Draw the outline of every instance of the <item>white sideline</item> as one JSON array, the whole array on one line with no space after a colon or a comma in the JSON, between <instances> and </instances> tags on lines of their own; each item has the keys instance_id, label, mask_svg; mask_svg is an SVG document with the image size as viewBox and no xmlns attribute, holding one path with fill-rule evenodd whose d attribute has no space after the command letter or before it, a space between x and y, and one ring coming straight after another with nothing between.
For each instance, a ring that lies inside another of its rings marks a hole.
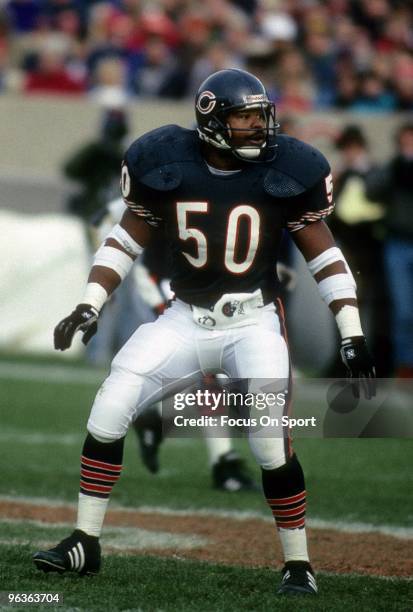
<instances>
[{"instance_id":1,"label":"white sideline","mask_svg":"<svg viewBox=\"0 0 413 612\"><path fill-rule=\"evenodd\" d=\"M63 365L37 364L27 364L15 362L0 361L0 378L5 379L43 381L61 383L88 384L94 385L102 383L107 374L106 369L99 369L86 366L78 367L62 364Z\"/></svg>"},{"instance_id":2,"label":"white sideline","mask_svg":"<svg viewBox=\"0 0 413 612\"><path fill-rule=\"evenodd\" d=\"M65 433L67 434L43 433L30 431L14 430L5 428L5 431L0 431L0 442L11 442L15 441L21 444L32 445L38 445L42 446L50 444L55 445L71 446L80 445L84 439L84 433L80 432L77 434Z\"/></svg>"},{"instance_id":3,"label":"white sideline","mask_svg":"<svg viewBox=\"0 0 413 612\"><path fill-rule=\"evenodd\" d=\"M67 446L77 446L84 441L85 434L83 430L80 430L79 433L64 433L40 432L35 432L27 430L5 427L0 433L0 443L5 442L15 442L28 445L53 445L57 444ZM171 438L168 442L169 445L179 444L180 447L191 446L191 439L183 438ZM159 476L160 479L172 474L178 473L179 469L164 468Z\"/></svg>"},{"instance_id":4,"label":"white sideline","mask_svg":"<svg viewBox=\"0 0 413 612\"><path fill-rule=\"evenodd\" d=\"M160 506L138 506L134 508L112 504L109 509L114 511L119 510L132 513L140 512L145 513L157 513L162 515L182 517L189 516L197 516L227 518L237 521L242 521L252 519L256 519L273 524L273 519L266 513L250 511L212 510L205 508L174 509ZM310 518L306 520L307 527L317 530L325 529L346 533L376 533L404 540L413 538L413 528L407 527L382 524L375 525L370 523L343 521L335 521L318 518ZM77 508L76 504L54 499L19 496L0 496L0 501L19 503L29 505L47 505L51 507L60 507Z\"/></svg>"},{"instance_id":5,"label":"white sideline","mask_svg":"<svg viewBox=\"0 0 413 612\"><path fill-rule=\"evenodd\" d=\"M142 549L177 548L186 550L210 544L208 539L194 534L176 534L163 531L152 531L136 527L119 527L110 525L106 527L102 537L104 545L120 551ZM4 519L0 518L0 524L15 525L17 528L20 524L23 529L30 525L34 527L48 530L53 529L72 529L73 525L64 522L54 523L46 523L38 520L14 519ZM6 538L1 538L0 543L9 544L10 540ZM31 540L31 544L36 543L40 546L40 537L35 540ZM23 542L26 539L24 535L19 539Z\"/></svg>"}]
</instances>

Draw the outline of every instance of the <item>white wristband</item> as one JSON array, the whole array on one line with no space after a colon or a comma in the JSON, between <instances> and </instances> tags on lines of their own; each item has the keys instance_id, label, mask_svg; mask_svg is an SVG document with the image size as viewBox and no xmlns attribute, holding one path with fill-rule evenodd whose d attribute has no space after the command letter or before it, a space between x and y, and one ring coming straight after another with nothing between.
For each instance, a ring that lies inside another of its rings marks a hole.
<instances>
[{"instance_id":1,"label":"white wristband","mask_svg":"<svg viewBox=\"0 0 413 612\"><path fill-rule=\"evenodd\" d=\"M349 305L344 305L335 316L338 328L342 339L358 336L362 336L364 335L362 330L359 313L359 309L357 307Z\"/></svg>"},{"instance_id":2,"label":"white wristband","mask_svg":"<svg viewBox=\"0 0 413 612\"><path fill-rule=\"evenodd\" d=\"M95 308L99 312L108 298L108 294L104 287L98 283L92 282L87 284L85 292L82 303L89 304Z\"/></svg>"}]
</instances>

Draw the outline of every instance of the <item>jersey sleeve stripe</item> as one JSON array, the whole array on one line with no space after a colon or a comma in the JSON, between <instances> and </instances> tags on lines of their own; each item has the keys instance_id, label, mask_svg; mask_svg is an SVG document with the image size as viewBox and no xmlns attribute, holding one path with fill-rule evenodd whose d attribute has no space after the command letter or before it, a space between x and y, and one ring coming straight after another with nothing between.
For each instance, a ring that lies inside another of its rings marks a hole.
<instances>
[{"instance_id":1,"label":"jersey sleeve stripe","mask_svg":"<svg viewBox=\"0 0 413 612\"><path fill-rule=\"evenodd\" d=\"M334 208L334 203L326 208L322 209L318 211L310 211L303 214L298 220L294 221L287 222L287 227L291 233L304 228L305 226L317 221L321 220L329 216L333 212Z\"/></svg>"},{"instance_id":2,"label":"jersey sleeve stripe","mask_svg":"<svg viewBox=\"0 0 413 612\"><path fill-rule=\"evenodd\" d=\"M162 222L162 218L155 215L149 210L142 205L141 204L137 204L131 201L124 198L124 201L130 211L131 210L135 214L140 217L144 219L147 223L153 226L158 227L161 222Z\"/></svg>"}]
</instances>

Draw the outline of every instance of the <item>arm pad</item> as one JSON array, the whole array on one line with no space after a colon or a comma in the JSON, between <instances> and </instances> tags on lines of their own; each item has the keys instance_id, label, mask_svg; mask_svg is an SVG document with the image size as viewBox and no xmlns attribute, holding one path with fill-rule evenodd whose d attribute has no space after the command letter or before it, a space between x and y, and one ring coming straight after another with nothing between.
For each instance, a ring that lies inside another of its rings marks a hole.
<instances>
[{"instance_id":1,"label":"arm pad","mask_svg":"<svg viewBox=\"0 0 413 612\"><path fill-rule=\"evenodd\" d=\"M100 266L109 268L115 271L120 277L122 281L129 272L132 267L133 263L132 257L119 249L110 246L102 245L96 253L93 262L93 266Z\"/></svg>"},{"instance_id":2,"label":"arm pad","mask_svg":"<svg viewBox=\"0 0 413 612\"><path fill-rule=\"evenodd\" d=\"M117 241L130 256L134 258L138 257L143 251L143 247L138 244L130 235L120 224L116 224L112 229L110 233L106 236L106 240L107 239L111 238Z\"/></svg>"},{"instance_id":3,"label":"arm pad","mask_svg":"<svg viewBox=\"0 0 413 612\"><path fill-rule=\"evenodd\" d=\"M347 273L341 274L334 274L323 279L318 284L320 295L327 305L330 305L333 301L343 299L356 299L356 286L353 277Z\"/></svg>"},{"instance_id":4,"label":"arm pad","mask_svg":"<svg viewBox=\"0 0 413 612\"><path fill-rule=\"evenodd\" d=\"M346 269L345 273L331 275L318 282L319 291L322 298L328 305L335 300L349 298L356 299L356 282L347 263L341 250L337 247L333 247L324 251L312 260L307 263L310 273L314 276L323 269L334 262L341 261L344 263Z\"/></svg>"}]
</instances>

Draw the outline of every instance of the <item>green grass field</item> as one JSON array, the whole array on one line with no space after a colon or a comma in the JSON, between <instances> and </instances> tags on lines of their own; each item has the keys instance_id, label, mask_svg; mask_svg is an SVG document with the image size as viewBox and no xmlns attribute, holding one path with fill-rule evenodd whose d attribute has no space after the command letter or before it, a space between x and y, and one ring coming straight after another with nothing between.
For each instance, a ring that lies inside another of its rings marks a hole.
<instances>
[{"instance_id":1,"label":"green grass field","mask_svg":"<svg viewBox=\"0 0 413 612\"><path fill-rule=\"evenodd\" d=\"M30 546L20 547L2 546L2 558L8 559L3 589L37 592L62 593L65 606L73 610L143 610L198 611L203 610L221 612L244 610L267 612L274 609L283 612L318 612L323 611L358 612L362 611L381 612L393 611L408 612L411 608L411 584L406 581L376 579L356 576L319 576L320 595L316 598L277 598L274 594L278 581L278 575L271 569L249 569L150 557L140 557L110 556L105 558L104 571L98 577L81 579L73 575L57 576L40 574L34 578L32 568L27 562L31 552Z\"/></svg>"},{"instance_id":2,"label":"green grass field","mask_svg":"<svg viewBox=\"0 0 413 612\"><path fill-rule=\"evenodd\" d=\"M0 519L0 591L63 592L66 609L87 610L214 610L225 612L231 610L342 611L413 611L412 583L407 579L319 574L320 595L317 599L281 599L274 596L280 578L273 568L252 569L153 556L111 554L105 556L103 572L96 578L80 579L76 576L44 575L36 571L30 559L38 540L58 541L68 531L58 526L49 527ZM60 376L63 366L44 360L23 362L17 359L12 368L2 368L5 362L0 359L0 436L2 455L0 478L0 496L4 498L45 498L75 502L78 487L79 455L89 411L101 374L87 370L80 364L67 366L72 376ZM306 474L309 493L308 516L330 522L365 523L370 525L412 529L413 520L412 485L413 441L406 439L319 440L299 439L295 444ZM256 512L268 518L269 512L260 494L226 494L212 490L204 443L200 440L167 440L161 451L162 471L155 477L147 473L138 460L136 442L131 432L127 440L124 473L112 496L114 504L134 508L145 506L182 510L201 509ZM244 440L236 440L236 445L247 460L251 472L258 475Z\"/></svg>"}]
</instances>

